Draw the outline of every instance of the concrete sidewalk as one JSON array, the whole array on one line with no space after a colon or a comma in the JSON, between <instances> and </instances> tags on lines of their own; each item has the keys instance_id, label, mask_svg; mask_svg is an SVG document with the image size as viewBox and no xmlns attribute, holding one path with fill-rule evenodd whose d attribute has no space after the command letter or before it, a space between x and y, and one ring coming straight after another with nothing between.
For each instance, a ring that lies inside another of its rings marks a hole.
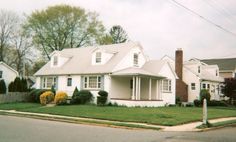
<instances>
[{"instance_id":1,"label":"concrete sidewalk","mask_svg":"<svg viewBox=\"0 0 236 142\"><path fill-rule=\"evenodd\" d=\"M202 131L202 129L197 129L196 127L201 125L203 123L199 121L198 122L194 122L186 124L174 126L167 126L148 124L143 123L127 122L114 121L97 119L90 118L74 117L57 115L45 114L41 113L23 112L12 110L0 110L0 112L6 113L8 114L19 115L35 117L47 118L53 120L58 119L62 121L62 120L70 122L75 121L85 121L98 122L103 123L101 122L107 123L105 122L112 123L120 123L138 125L143 126L147 126L157 128L161 128L161 131L198 131ZM214 123L226 121L232 120L236 120L236 117L229 117L227 118L222 118L209 120L210 123Z\"/></svg>"}]
</instances>

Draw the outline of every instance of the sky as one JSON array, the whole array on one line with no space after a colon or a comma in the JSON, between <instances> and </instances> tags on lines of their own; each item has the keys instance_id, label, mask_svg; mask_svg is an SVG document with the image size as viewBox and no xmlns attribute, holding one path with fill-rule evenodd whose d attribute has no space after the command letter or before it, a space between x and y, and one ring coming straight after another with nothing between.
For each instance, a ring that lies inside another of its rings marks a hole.
<instances>
[{"instance_id":1,"label":"sky","mask_svg":"<svg viewBox=\"0 0 236 142\"><path fill-rule=\"evenodd\" d=\"M172 57L174 57L176 48L182 48L185 60L192 58L206 59L213 58L236 58L236 0L175 0L179 3L202 16L202 18L193 14L187 10L173 2L173 0L0 0L0 9L15 11L19 14L23 14L30 15L33 11L45 9L49 6L60 4L67 4L73 6L78 6L92 12L96 12L99 14L99 18L107 29L111 28L114 25L120 25L124 28L128 35L130 40L139 42L148 56L152 59L159 59L165 55ZM202 19L204 18L212 22L213 25ZM219 28L219 26L223 28L230 32L227 32ZM218 27L214 25L213 24L219 25Z\"/></svg>"}]
</instances>

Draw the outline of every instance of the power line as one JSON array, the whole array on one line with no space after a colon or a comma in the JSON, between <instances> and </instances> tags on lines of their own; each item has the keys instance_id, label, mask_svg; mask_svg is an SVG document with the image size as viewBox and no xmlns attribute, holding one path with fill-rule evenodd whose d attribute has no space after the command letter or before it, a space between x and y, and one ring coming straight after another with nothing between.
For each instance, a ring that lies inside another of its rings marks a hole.
<instances>
[{"instance_id":1,"label":"power line","mask_svg":"<svg viewBox=\"0 0 236 142\"><path fill-rule=\"evenodd\" d=\"M228 30L217 24L216 24L210 20L204 17L196 12L185 6L175 0L170 0L173 2L177 5L185 9L196 16L198 16L198 17L212 25L213 25L218 28L236 37L236 34Z\"/></svg>"}]
</instances>

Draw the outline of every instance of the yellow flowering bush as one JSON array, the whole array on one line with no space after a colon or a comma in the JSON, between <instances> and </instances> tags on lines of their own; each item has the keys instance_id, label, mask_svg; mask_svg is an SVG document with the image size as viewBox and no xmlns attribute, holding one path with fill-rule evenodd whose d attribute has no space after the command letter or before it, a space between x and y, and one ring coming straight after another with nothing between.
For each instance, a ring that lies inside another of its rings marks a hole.
<instances>
[{"instance_id":1,"label":"yellow flowering bush","mask_svg":"<svg viewBox=\"0 0 236 142\"><path fill-rule=\"evenodd\" d=\"M68 95L64 92L61 91L57 92L55 97L54 102L58 105L66 104L66 99L67 101Z\"/></svg>"},{"instance_id":2,"label":"yellow flowering bush","mask_svg":"<svg viewBox=\"0 0 236 142\"><path fill-rule=\"evenodd\" d=\"M54 95L51 91L48 91L44 92L44 93L40 95L40 103L43 105L45 105L53 101L54 99Z\"/></svg>"}]
</instances>

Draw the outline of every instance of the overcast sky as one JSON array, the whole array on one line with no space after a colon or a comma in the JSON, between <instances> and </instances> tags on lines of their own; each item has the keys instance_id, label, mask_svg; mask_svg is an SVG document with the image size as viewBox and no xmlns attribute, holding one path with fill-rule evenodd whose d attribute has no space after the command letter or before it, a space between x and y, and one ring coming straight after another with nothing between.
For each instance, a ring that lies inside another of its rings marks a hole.
<instances>
[{"instance_id":1,"label":"overcast sky","mask_svg":"<svg viewBox=\"0 0 236 142\"><path fill-rule=\"evenodd\" d=\"M184 52L185 60L193 57L198 58L217 58L236 57L236 0L175 0L178 2L218 25L226 29L231 32L235 33L235 35L230 34L210 24L181 7L176 5L172 0L0 0L0 8L2 9L15 11L20 14L24 13L29 14L33 11L47 8L49 6L60 4L68 4L74 6L79 6L87 10L96 12L99 14L99 18L103 23L107 29L114 25L121 25L126 31L132 41L137 41L141 44L148 55L152 58L158 59L165 55L168 55L174 58L174 53L177 48L182 48Z\"/></svg>"}]
</instances>

